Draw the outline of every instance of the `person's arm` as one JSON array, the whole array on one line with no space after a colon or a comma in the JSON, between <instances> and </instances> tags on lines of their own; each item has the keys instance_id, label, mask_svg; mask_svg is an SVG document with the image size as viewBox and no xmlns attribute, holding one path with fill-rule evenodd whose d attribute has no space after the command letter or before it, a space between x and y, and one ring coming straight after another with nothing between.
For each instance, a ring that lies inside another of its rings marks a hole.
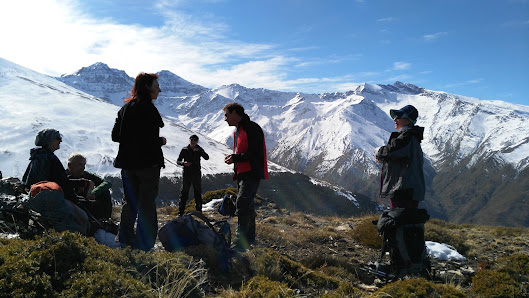
<instances>
[{"instance_id":1,"label":"person's arm","mask_svg":"<svg viewBox=\"0 0 529 298\"><path fill-rule=\"evenodd\" d=\"M387 160L385 161L391 160L395 161L402 160L410 158L410 146L411 138L414 136L410 133L405 132L397 136L394 134L399 134L394 132L387 145L379 147L378 154L377 152L376 156L378 160Z\"/></svg>"},{"instance_id":2,"label":"person's arm","mask_svg":"<svg viewBox=\"0 0 529 298\"><path fill-rule=\"evenodd\" d=\"M121 130L122 120L122 116L121 109L117 114L117 118L115 119L115 123L114 125L111 133L112 141L116 142L120 142L121 140Z\"/></svg>"},{"instance_id":3,"label":"person's arm","mask_svg":"<svg viewBox=\"0 0 529 298\"><path fill-rule=\"evenodd\" d=\"M111 189L112 185L110 181L104 179L99 176L89 172L84 171L83 178L90 180L94 182L94 189L90 192L96 196L100 196L101 195L105 192Z\"/></svg>"},{"instance_id":4,"label":"person's arm","mask_svg":"<svg viewBox=\"0 0 529 298\"><path fill-rule=\"evenodd\" d=\"M184 166L185 153L185 149L183 148L180 152L180 153L177 159L177 164L183 166Z\"/></svg>"},{"instance_id":5,"label":"person's arm","mask_svg":"<svg viewBox=\"0 0 529 298\"><path fill-rule=\"evenodd\" d=\"M200 156L206 160L209 160L209 155L207 154L203 148L197 145L200 151L198 152L200 152Z\"/></svg>"},{"instance_id":6,"label":"person's arm","mask_svg":"<svg viewBox=\"0 0 529 298\"><path fill-rule=\"evenodd\" d=\"M80 199L84 199L76 195L75 190L76 185L80 184L87 185L87 180L83 179L69 179L63 166L59 159L55 155L51 158L50 169L50 181L55 182L62 188L65 198L75 203Z\"/></svg>"}]
</instances>

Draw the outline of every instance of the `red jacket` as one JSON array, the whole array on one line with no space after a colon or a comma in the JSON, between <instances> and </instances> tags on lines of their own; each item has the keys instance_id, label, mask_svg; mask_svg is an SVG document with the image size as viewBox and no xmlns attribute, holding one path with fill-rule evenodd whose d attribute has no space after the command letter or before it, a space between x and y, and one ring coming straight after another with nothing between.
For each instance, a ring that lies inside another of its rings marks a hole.
<instances>
[{"instance_id":1,"label":"red jacket","mask_svg":"<svg viewBox=\"0 0 529 298\"><path fill-rule=\"evenodd\" d=\"M264 134L260 126L256 123L251 121L246 114L239 123L237 130L234 133L234 138L233 159L235 163L235 172L238 180L250 177L260 179L269 179L267 164L265 139Z\"/></svg>"}]
</instances>

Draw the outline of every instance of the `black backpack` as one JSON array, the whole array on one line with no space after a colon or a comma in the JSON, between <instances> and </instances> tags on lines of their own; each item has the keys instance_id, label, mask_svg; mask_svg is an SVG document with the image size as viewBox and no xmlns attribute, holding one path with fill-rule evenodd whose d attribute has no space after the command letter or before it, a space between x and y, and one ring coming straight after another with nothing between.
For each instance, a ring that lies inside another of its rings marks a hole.
<instances>
[{"instance_id":1,"label":"black backpack","mask_svg":"<svg viewBox=\"0 0 529 298\"><path fill-rule=\"evenodd\" d=\"M383 242L380 257L378 261L379 267L378 269L387 273L392 276L399 278L409 275L430 278L431 265L426 250L424 235L424 224L430 217L425 209L405 208L395 208L382 214L377 223L377 228L382 238ZM389 265L384 265L384 258L387 252L389 252L390 261Z\"/></svg>"},{"instance_id":2,"label":"black backpack","mask_svg":"<svg viewBox=\"0 0 529 298\"><path fill-rule=\"evenodd\" d=\"M232 217L235 216L236 209L236 205L235 204L236 198L231 195L228 196L226 193L223 198L222 202L219 207L218 211L221 215L228 216Z\"/></svg>"},{"instance_id":3,"label":"black backpack","mask_svg":"<svg viewBox=\"0 0 529 298\"><path fill-rule=\"evenodd\" d=\"M226 271L232 268L229 261L234 254L230 247L231 241L231 231L228 222L224 220L218 221L213 224L200 212L194 212L182 216L172 220L163 226L158 232L158 236L162 244L166 250L171 252L180 250L183 248L200 244L204 244L213 248L217 253L219 264L222 270Z\"/></svg>"}]
</instances>

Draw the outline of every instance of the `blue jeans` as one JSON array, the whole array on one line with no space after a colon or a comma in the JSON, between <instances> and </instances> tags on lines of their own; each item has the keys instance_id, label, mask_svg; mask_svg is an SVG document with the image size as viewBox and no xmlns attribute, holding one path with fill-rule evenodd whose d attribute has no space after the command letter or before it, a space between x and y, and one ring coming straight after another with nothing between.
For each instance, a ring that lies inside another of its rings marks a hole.
<instances>
[{"instance_id":1,"label":"blue jeans","mask_svg":"<svg viewBox=\"0 0 529 298\"><path fill-rule=\"evenodd\" d=\"M147 251L154 247L158 229L156 206L155 200L158 194L160 175L160 168L157 167L135 170L121 170L124 192L124 203L122 207L121 220L119 227L118 238L120 243L142 250ZM134 233L134 225L137 219L136 233Z\"/></svg>"}]
</instances>

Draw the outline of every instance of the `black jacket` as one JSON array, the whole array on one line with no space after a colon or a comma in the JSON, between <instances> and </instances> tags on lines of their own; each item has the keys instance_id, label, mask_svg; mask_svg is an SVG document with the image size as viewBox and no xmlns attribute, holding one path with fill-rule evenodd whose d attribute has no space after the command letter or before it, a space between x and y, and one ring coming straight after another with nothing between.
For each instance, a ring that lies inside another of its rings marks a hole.
<instances>
[{"instance_id":1,"label":"black jacket","mask_svg":"<svg viewBox=\"0 0 529 298\"><path fill-rule=\"evenodd\" d=\"M177 160L177 164L183 166L185 162L190 162L191 164L190 166L184 167L184 173L187 171L195 171L200 170L200 161L201 157L208 161L209 156L204 150L204 149L197 144L196 147L197 151L193 151L190 146L183 147L181 151Z\"/></svg>"},{"instance_id":2,"label":"black jacket","mask_svg":"<svg viewBox=\"0 0 529 298\"><path fill-rule=\"evenodd\" d=\"M69 179L62 164L56 155L47 148L38 147L30 150L30 162L23 177L23 181L28 188L29 188L34 184L41 181L48 181L57 183L63 190L65 198L74 201L81 199L75 193L74 188L79 187L88 187L89 180L83 179Z\"/></svg>"},{"instance_id":3,"label":"black jacket","mask_svg":"<svg viewBox=\"0 0 529 298\"><path fill-rule=\"evenodd\" d=\"M409 189L413 189L413 200L419 201L423 201L425 196L425 184L423 168L423 152L420 144L423 139L424 128L417 126L410 126L402 129L400 132L393 132L391 135L387 145L380 147L376 155L377 159L383 163L381 187L381 197L386 198L393 198L395 191Z\"/></svg>"},{"instance_id":4,"label":"black jacket","mask_svg":"<svg viewBox=\"0 0 529 298\"><path fill-rule=\"evenodd\" d=\"M250 120L249 116L246 113L238 124L237 130L234 134L234 154L232 155L235 166L235 170L236 178L240 180L245 179L249 177L257 179L267 179L269 178L266 155L266 147L263 130L258 124Z\"/></svg>"},{"instance_id":5,"label":"black jacket","mask_svg":"<svg viewBox=\"0 0 529 298\"><path fill-rule=\"evenodd\" d=\"M150 100L141 100L137 102L132 101L125 104L118 113L112 132L112 140L119 143L119 149L118 154L114 162L114 166L118 168L129 169L143 169L157 166L164 167L164 159L161 147L163 143L162 139L159 135L160 128L164 126L162 119L157 109Z\"/></svg>"}]
</instances>

